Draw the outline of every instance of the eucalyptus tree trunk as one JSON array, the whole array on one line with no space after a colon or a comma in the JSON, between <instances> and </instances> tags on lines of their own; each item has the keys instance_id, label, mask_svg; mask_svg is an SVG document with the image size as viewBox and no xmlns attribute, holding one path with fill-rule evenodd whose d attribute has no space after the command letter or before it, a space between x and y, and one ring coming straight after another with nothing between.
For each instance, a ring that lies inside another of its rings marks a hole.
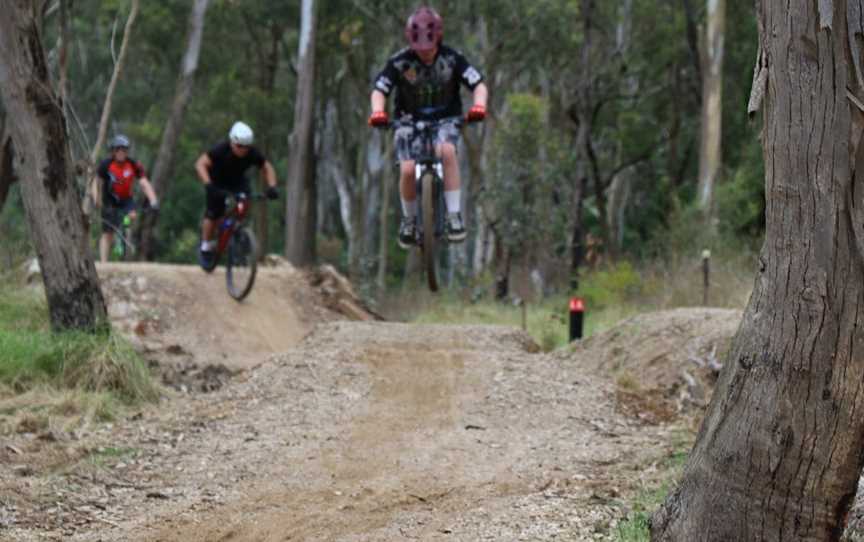
<instances>
[{"instance_id":1,"label":"eucalyptus tree trunk","mask_svg":"<svg viewBox=\"0 0 864 542\"><path fill-rule=\"evenodd\" d=\"M861 67L864 5L860 0L791 1L759 1L760 51L750 110L756 110L764 97L764 155L766 167L766 234L754 290L680 484L652 519L652 541L673 541L836 541L842 536L847 513L854 498L864 460L864 327L860 324L864 303L864 201L858 177L864 173L864 72Z\"/></svg>"},{"instance_id":2,"label":"eucalyptus tree trunk","mask_svg":"<svg viewBox=\"0 0 864 542\"><path fill-rule=\"evenodd\" d=\"M698 195L698 205L707 222L711 224L712 220L715 188L722 164L721 144L722 134L722 76L723 66L726 0L707 0L707 32L705 36L702 66L703 85L702 96L702 114Z\"/></svg>"},{"instance_id":3,"label":"eucalyptus tree trunk","mask_svg":"<svg viewBox=\"0 0 864 542\"><path fill-rule=\"evenodd\" d=\"M200 55L206 11L210 0L194 0L189 21L186 49L182 61L174 97L150 179L158 198L163 199L172 189L177 145L183 126L188 105L191 98ZM154 256L154 242L157 218L151 214L141 222L140 246L140 255L143 259L152 260Z\"/></svg>"},{"instance_id":4,"label":"eucalyptus tree trunk","mask_svg":"<svg viewBox=\"0 0 864 542\"><path fill-rule=\"evenodd\" d=\"M84 216L78 202L71 165L62 106L52 86L33 1L15 0L6 3L3 16L0 20L0 95L8 115L9 130L15 145L14 167L21 180L22 195L30 233L41 266L51 323L54 330L94 330L107 324L106 308L88 245Z\"/></svg>"},{"instance_id":5,"label":"eucalyptus tree trunk","mask_svg":"<svg viewBox=\"0 0 864 542\"><path fill-rule=\"evenodd\" d=\"M385 139L385 156L384 161L385 165L381 173L381 185L382 189L381 202L379 209L379 229L376 285L379 291L383 293L386 289L387 283L389 243L391 236L389 225L389 215L391 207L393 189L397 181L396 170L392 166L395 150L390 138Z\"/></svg>"},{"instance_id":6,"label":"eucalyptus tree trunk","mask_svg":"<svg viewBox=\"0 0 864 542\"><path fill-rule=\"evenodd\" d=\"M286 236L285 253L288 260L296 266L304 266L312 264L315 259L315 219L316 201L314 155L314 125L315 101L314 90L315 72L316 4L315 0L301 0L301 24L298 57L298 77L295 107L294 126L291 141L286 210Z\"/></svg>"},{"instance_id":7,"label":"eucalyptus tree trunk","mask_svg":"<svg viewBox=\"0 0 864 542\"><path fill-rule=\"evenodd\" d=\"M609 247L611 256L615 259L623 248L623 241L626 222L626 210L630 197L632 173L630 168L624 168L613 177L609 187L608 210L609 227L611 243ZM622 67L622 73L626 73L631 40L632 24L633 0L623 0L619 7L619 18L617 28L616 47ZM638 87L638 81L634 75L628 74L622 78L621 87L624 95L634 95ZM622 140L617 142L616 159L617 164L623 162L625 154ZM623 121L617 117L616 123L618 129L622 129Z\"/></svg>"}]
</instances>

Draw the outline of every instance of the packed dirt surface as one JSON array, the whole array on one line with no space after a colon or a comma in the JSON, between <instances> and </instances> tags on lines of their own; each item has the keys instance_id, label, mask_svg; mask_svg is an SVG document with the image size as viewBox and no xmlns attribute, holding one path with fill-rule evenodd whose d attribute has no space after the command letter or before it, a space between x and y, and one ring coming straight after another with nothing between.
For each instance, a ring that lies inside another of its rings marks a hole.
<instances>
[{"instance_id":1,"label":"packed dirt surface","mask_svg":"<svg viewBox=\"0 0 864 542\"><path fill-rule=\"evenodd\" d=\"M6 533L12 540L66 539L77 540L207 541L220 540L433 540L604 539L614 521L626 512L619 499L651 476L652 466L670 454L672 428L648 425L618 413L613 386L573 363L533 353L538 349L525 334L504 328L423 326L342 322L323 325L289 353L271 358L240 381L212 394L187 395L91 434L89 457L64 470L3 480L26 488L5 513L13 518Z\"/></svg>"},{"instance_id":2,"label":"packed dirt surface","mask_svg":"<svg viewBox=\"0 0 864 542\"><path fill-rule=\"evenodd\" d=\"M683 372L696 374L724 349L741 315L732 311L677 311L641 316L572 348L546 355L523 333L508 328L351 322L345 318L373 319L332 272L300 273L289 268L265 270L250 299L239 305L226 295L222 276L207 276L194 269L144 265L100 267L115 323L158 359L187 356L186 367L226 367L235 376L217 386L168 391L159 404L143 407L114 422L75 426L22 424L0 444L0 540L173 541L611 540L634 495L658 482L671 457L679 456L701 408L695 400L678 409Z\"/></svg>"}]
</instances>

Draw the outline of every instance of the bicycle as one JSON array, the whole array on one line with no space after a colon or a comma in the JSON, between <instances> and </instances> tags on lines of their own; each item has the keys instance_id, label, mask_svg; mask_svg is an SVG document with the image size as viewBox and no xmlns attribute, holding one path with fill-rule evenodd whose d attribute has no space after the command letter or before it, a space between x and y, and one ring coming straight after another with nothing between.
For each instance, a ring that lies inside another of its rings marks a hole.
<instances>
[{"instance_id":1,"label":"bicycle","mask_svg":"<svg viewBox=\"0 0 864 542\"><path fill-rule=\"evenodd\" d=\"M216 189L218 194L223 195L230 200L229 207L224 216L217 221L216 225L217 245L212 266L204 270L210 273L214 270L223 254L227 255L226 266L226 284L229 295L237 301L241 301L251 292L257 273L258 245L254 233L246 225L246 220L250 207L250 200L265 200L265 195L238 193Z\"/></svg>"},{"instance_id":2,"label":"bicycle","mask_svg":"<svg viewBox=\"0 0 864 542\"><path fill-rule=\"evenodd\" d=\"M443 165L435 150L435 142L439 127L443 123L456 121L457 127L461 128L464 120L460 117L434 120L435 109L425 109L418 114L419 120L389 122L388 127L395 130L404 127L410 127L418 133L422 149L415 161L415 176L418 197L421 203L418 209L416 233L416 244L420 247L429 290L436 293L439 289L437 265L437 244L447 241L445 217L446 213L446 205L444 194Z\"/></svg>"},{"instance_id":3,"label":"bicycle","mask_svg":"<svg viewBox=\"0 0 864 542\"><path fill-rule=\"evenodd\" d=\"M133 243L131 230L132 222L130 215L130 211L121 211L118 212L123 212L123 218L119 227L115 226L103 218L102 222L112 230L113 234L113 241L111 249L111 257L116 261L126 261L133 258L137 249Z\"/></svg>"}]
</instances>

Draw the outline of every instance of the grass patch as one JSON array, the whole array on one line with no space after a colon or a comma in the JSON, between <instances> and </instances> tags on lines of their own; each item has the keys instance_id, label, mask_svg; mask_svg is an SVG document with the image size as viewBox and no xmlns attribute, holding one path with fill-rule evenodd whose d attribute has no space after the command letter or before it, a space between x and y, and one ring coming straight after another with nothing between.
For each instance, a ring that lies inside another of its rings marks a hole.
<instances>
[{"instance_id":1,"label":"grass patch","mask_svg":"<svg viewBox=\"0 0 864 542\"><path fill-rule=\"evenodd\" d=\"M121 336L110 333L85 333L79 332L51 333L47 307L42 291L36 288L16 287L14 280L0 285L0 384L19 394L42 387L76 390L81 392L97 394L106 393L126 403L153 400L158 397L158 389L151 377L146 363ZM98 398L99 411L106 411L108 401Z\"/></svg>"},{"instance_id":2,"label":"grass patch","mask_svg":"<svg viewBox=\"0 0 864 542\"><path fill-rule=\"evenodd\" d=\"M694 435L683 429L673 435L672 448L666 457L659 461L657 465L658 475L651 481L646 483L633 499L626 503L629 510L628 514L616 527L613 533L613 540L617 542L650 542L649 521L652 513L660 507L682 474L693 443Z\"/></svg>"}]
</instances>

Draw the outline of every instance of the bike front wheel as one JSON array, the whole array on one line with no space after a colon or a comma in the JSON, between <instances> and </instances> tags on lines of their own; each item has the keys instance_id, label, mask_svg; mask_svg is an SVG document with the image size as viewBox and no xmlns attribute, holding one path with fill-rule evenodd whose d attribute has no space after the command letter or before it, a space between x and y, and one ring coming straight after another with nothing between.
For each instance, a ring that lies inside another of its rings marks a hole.
<instances>
[{"instance_id":1,"label":"bike front wheel","mask_svg":"<svg viewBox=\"0 0 864 542\"><path fill-rule=\"evenodd\" d=\"M423 259L430 291L437 292L439 288L437 279L436 258L436 224L437 210L435 204L436 200L435 185L435 178L431 173L426 172L421 179L423 228L422 247Z\"/></svg>"},{"instance_id":2,"label":"bike front wheel","mask_svg":"<svg viewBox=\"0 0 864 542\"><path fill-rule=\"evenodd\" d=\"M243 300L249 293L254 285L257 269L257 242L253 233L245 227L240 227L232 236L227 248L226 278L229 295L237 301Z\"/></svg>"}]
</instances>

